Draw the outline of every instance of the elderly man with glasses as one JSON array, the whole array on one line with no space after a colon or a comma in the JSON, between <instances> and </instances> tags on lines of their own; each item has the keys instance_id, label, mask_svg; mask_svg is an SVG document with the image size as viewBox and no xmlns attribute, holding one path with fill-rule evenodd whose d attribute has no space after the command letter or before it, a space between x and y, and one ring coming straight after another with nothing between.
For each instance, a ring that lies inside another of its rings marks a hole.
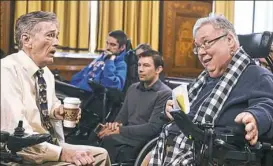
<instances>
[{"instance_id":1,"label":"elderly man with glasses","mask_svg":"<svg viewBox=\"0 0 273 166\"><path fill-rule=\"evenodd\" d=\"M255 64L255 63L239 44L238 38L235 32L234 27L224 16L213 15L198 20L194 26L193 33L195 47L193 51L198 57L205 69L192 84L188 86L190 109L188 115L194 123L199 123L210 122L215 126L234 126L237 124L244 124L245 128L245 138L251 145L255 145L260 136L265 136L272 140L273 136L273 75L267 70ZM152 151L149 166L158 165L167 166L184 165L182 166L197 165L194 157L200 149L194 149L192 140L183 134L173 122L164 127L161 133L156 146ZM173 109L173 100L167 102L165 112L169 119L173 119L169 112ZM173 132L177 135L172 136Z\"/></svg>"}]
</instances>

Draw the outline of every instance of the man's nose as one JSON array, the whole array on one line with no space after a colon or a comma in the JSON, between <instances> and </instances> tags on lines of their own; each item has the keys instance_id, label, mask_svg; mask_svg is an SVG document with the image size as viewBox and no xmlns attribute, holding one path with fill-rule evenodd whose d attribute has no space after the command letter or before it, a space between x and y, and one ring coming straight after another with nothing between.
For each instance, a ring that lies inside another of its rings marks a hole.
<instances>
[{"instance_id":1,"label":"man's nose","mask_svg":"<svg viewBox=\"0 0 273 166\"><path fill-rule=\"evenodd\" d=\"M106 46L106 50L110 51L110 45L108 43Z\"/></svg>"},{"instance_id":2,"label":"man's nose","mask_svg":"<svg viewBox=\"0 0 273 166\"><path fill-rule=\"evenodd\" d=\"M138 73L139 74L143 73L143 70L140 70L139 68Z\"/></svg>"},{"instance_id":3,"label":"man's nose","mask_svg":"<svg viewBox=\"0 0 273 166\"><path fill-rule=\"evenodd\" d=\"M206 55L206 52L204 48L202 47L199 48L197 53L199 54L197 55Z\"/></svg>"},{"instance_id":4,"label":"man's nose","mask_svg":"<svg viewBox=\"0 0 273 166\"><path fill-rule=\"evenodd\" d=\"M142 66L138 66L138 70L139 72L143 72L143 67Z\"/></svg>"},{"instance_id":5,"label":"man's nose","mask_svg":"<svg viewBox=\"0 0 273 166\"><path fill-rule=\"evenodd\" d=\"M53 46L57 47L59 44L59 39L58 38L54 38L53 40L53 44L52 42Z\"/></svg>"}]
</instances>

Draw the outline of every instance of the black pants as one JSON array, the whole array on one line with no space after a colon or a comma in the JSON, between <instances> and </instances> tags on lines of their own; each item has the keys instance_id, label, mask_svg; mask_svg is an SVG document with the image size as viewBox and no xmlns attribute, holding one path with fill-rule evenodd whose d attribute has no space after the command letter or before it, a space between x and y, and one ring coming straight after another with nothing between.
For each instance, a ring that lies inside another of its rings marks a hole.
<instances>
[{"instance_id":1,"label":"black pants","mask_svg":"<svg viewBox=\"0 0 273 166\"><path fill-rule=\"evenodd\" d=\"M137 156L140 148L141 148L139 145L135 146L136 145L131 145L127 143L120 139L123 136L117 135L111 135L103 138L101 145L101 147L105 148L108 152L112 163L116 163L127 162L133 159L136 159Z\"/></svg>"}]
</instances>

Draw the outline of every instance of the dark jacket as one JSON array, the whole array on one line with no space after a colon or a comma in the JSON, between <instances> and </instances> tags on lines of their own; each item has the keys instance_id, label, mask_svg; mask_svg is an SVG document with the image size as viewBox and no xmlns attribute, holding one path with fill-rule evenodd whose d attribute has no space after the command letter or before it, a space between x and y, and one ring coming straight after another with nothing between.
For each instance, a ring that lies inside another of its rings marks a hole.
<instances>
[{"instance_id":1,"label":"dark jacket","mask_svg":"<svg viewBox=\"0 0 273 166\"><path fill-rule=\"evenodd\" d=\"M273 74L267 70L259 66L255 65L249 65L246 69L242 74L237 83L231 92L215 122L216 125L225 126L230 126L235 125L234 118L240 113L245 111L249 112L253 114L257 122L259 134L273 139ZM209 81L212 83L205 86L209 88L204 87L202 88L206 90L200 92L199 98L196 102L192 104L191 111L189 114L190 117L193 117L203 100L207 97L212 89L217 83L217 79L213 81Z\"/></svg>"},{"instance_id":2,"label":"dark jacket","mask_svg":"<svg viewBox=\"0 0 273 166\"><path fill-rule=\"evenodd\" d=\"M120 135L124 141L129 142L133 144L137 144L140 142L145 142L158 135L160 132L165 122L160 119L160 114L164 111L166 102L171 96L171 89L166 85L159 80L151 87L147 89L145 89L142 83L136 83L130 86L127 93L124 103L120 111L115 120L115 121L123 123L123 125L120 129Z\"/></svg>"}]
</instances>

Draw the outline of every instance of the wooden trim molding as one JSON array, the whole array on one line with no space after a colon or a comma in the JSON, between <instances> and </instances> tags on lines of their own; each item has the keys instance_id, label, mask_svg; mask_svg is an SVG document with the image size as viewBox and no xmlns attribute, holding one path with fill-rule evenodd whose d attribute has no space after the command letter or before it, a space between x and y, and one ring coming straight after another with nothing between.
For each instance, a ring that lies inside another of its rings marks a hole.
<instances>
[{"instance_id":1,"label":"wooden trim molding","mask_svg":"<svg viewBox=\"0 0 273 166\"><path fill-rule=\"evenodd\" d=\"M93 59L81 58L72 58L60 57L56 57L58 58L54 58L54 63L50 65L48 65L48 67L51 71L58 70L60 75L60 76L69 81L70 79L71 81L72 76L83 69L85 67L93 61Z\"/></svg>"},{"instance_id":2,"label":"wooden trim molding","mask_svg":"<svg viewBox=\"0 0 273 166\"><path fill-rule=\"evenodd\" d=\"M9 52L10 42L11 38L10 34L14 32L12 31L11 30L11 21L9 20L13 19L11 17L11 1L1 1L0 4L0 11L1 19L0 30L1 28L0 36L0 40L1 48L7 55Z\"/></svg>"}]
</instances>

